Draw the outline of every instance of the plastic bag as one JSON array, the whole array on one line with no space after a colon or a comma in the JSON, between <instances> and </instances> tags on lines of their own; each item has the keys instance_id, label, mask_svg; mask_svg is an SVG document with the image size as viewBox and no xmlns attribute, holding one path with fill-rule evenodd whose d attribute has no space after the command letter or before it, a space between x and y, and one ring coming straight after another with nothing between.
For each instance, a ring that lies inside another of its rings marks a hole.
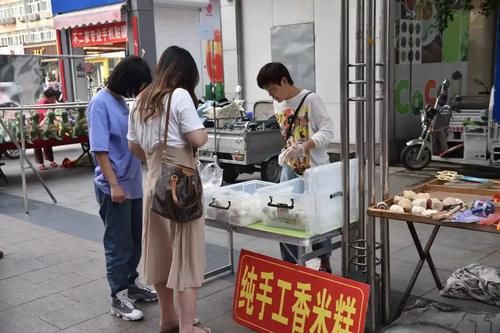
<instances>
[{"instance_id":1,"label":"plastic bag","mask_svg":"<svg viewBox=\"0 0 500 333\"><path fill-rule=\"evenodd\" d=\"M489 304L500 306L500 270L489 266L477 264L472 264L457 270L448 278L445 286L440 292L441 296L463 299L470 299L475 300Z\"/></svg>"},{"instance_id":2,"label":"plastic bag","mask_svg":"<svg viewBox=\"0 0 500 333\"><path fill-rule=\"evenodd\" d=\"M215 187L219 187L222 185L223 177L223 170L217 163L213 162L214 163L209 163L205 165L200 164L198 168L199 168L199 172L202 183L204 189L214 188Z\"/></svg>"}]
</instances>

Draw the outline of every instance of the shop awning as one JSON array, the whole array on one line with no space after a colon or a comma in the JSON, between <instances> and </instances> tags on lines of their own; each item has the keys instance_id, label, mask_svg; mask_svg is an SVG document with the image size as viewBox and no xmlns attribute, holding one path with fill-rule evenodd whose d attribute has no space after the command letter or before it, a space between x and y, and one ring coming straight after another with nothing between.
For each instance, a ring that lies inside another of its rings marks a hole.
<instances>
[{"instance_id":1,"label":"shop awning","mask_svg":"<svg viewBox=\"0 0 500 333\"><path fill-rule=\"evenodd\" d=\"M79 27L123 21L122 12L122 7L125 5L121 3L117 4L89 9L54 16L54 29L65 29Z\"/></svg>"}]
</instances>

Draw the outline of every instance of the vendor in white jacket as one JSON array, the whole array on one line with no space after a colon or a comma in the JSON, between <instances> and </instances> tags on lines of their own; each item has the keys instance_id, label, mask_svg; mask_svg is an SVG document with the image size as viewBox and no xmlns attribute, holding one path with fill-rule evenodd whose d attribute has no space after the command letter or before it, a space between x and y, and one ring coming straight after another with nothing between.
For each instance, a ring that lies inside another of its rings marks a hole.
<instances>
[{"instance_id":1,"label":"vendor in white jacket","mask_svg":"<svg viewBox=\"0 0 500 333\"><path fill-rule=\"evenodd\" d=\"M259 87L266 90L274 100L274 111L286 143L279 157L279 161L282 168L281 181L289 180L302 175L307 168L329 163L329 158L326 149L327 145L333 141L333 122L320 98L315 93L296 87L287 68L282 63L272 62L263 66L257 75L257 82ZM280 244L283 259L290 262L297 263L297 248L288 244ZM329 255L321 257L321 271L331 272ZM328 242L315 244L314 249L327 245Z\"/></svg>"}]
</instances>

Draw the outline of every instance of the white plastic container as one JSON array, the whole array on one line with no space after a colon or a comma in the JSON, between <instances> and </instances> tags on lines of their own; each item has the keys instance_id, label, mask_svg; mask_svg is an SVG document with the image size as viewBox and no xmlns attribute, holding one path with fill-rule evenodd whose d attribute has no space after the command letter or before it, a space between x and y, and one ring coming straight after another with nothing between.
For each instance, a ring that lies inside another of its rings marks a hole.
<instances>
[{"instance_id":1,"label":"white plastic container","mask_svg":"<svg viewBox=\"0 0 500 333\"><path fill-rule=\"evenodd\" d=\"M307 170L304 177L292 180L258 190L263 213L263 223L267 225L304 231L314 234L318 234L343 227L343 203L342 162L337 162ZM358 195L357 158L350 161L350 173L351 177L350 188L351 211L350 222L358 221L357 201Z\"/></svg>"},{"instance_id":2,"label":"white plastic container","mask_svg":"<svg viewBox=\"0 0 500 333\"><path fill-rule=\"evenodd\" d=\"M342 162L335 162L306 170L303 177L305 182L306 192L310 193L327 191L327 193L336 190L343 192L343 185ZM350 223L358 221L358 199L359 195L358 184L358 158L350 160ZM343 220L343 213L342 215L343 206L342 204L340 216Z\"/></svg>"},{"instance_id":3,"label":"white plastic container","mask_svg":"<svg viewBox=\"0 0 500 333\"><path fill-rule=\"evenodd\" d=\"M262 219L260 200L260 196L256 193L258 189L264 188L275 184L273 183L255 180L245 182L221 187L205 196L206 217L220 221L238 225L248 225L257 222Z\"/></svg>"},{"instance_id":4,"label":"white plastic container","mask_svg":"<svg viewBox=\"0 0 500 333\"><path fill-rule=\"evenodd\" d=\"M310 231L311 227L311 221L314 217L310 215L314 214L310 208L312 201L310 197L304 194L304 183L303 179L294 179L276 185L267 187L259 190L261 207L263 215L262 222L267 225L272 226L298 230Z\"/></svg>"}]
</instances>

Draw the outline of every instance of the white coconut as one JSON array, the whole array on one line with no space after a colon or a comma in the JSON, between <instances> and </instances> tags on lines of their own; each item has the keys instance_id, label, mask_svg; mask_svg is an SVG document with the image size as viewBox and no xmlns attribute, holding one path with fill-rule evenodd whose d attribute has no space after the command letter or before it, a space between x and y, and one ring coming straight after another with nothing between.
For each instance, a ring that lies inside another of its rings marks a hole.
<instances>
[{"instance_id":1,"label":"white coconut","mask_svg":"<svg viewBox=\"0 0 500 333\"><path fill-rule=\"evenodd\" d=\"M422 198L426 200L430 199L430 194L428 193L417 193L414 198L414 200L417 199Z\"/></svg>"},{"instance_id":2,"label":"white coconut","mask_svg":"<svg viewBox=\"0 0 500 333\"><path fill-rule=\"evenodd\" d=\"M430 209L426 209L421 215L425 217L430 217L438 212L435 210Z\"/></svg>"},{"instance_id":3,"label":"white coconut","mask_svg":"<svg viewBox=\"0 0 500 333\"><path fill-rule=\"evenodd\" d=\"M417 206L413 206L412 209L412 214L417 215L421 215L426 209L423 207Z\"/></svg>"},{"instance_id":4,"label":"white coconut","mask_svg":"<svg viewBox=\"0 0 500 333\"><path fill-rule=\"evenodd\" d=\"M395 203L393 204L398 204L400 200L404 198L405 197L396 195L394 198L393 202Z\"/></svg>"},{"instance_id":5,"label":"white coconut","mask_svg":"<svg viewBox=\"0 0 500 333\"><path fill-rule=\"evenodd\" d=\"M405 212L410 213L412 209L412 204L411 200L410 200L406 198L401 198L403 199L399 200L398 205L402 207L405 211Z\"/></svg>"},{"instance_id":6,"label":"white coconut","mask_svg":"<svg viewBox=\"0 0 500 333\"><path fill-rule=\"evenodd\" d=\"M423 198L417 198L413 200L412 205L414 207L421 207L425 209L427 208L427 199Z\"/></svg>"},{"instance_id":7,"label":"white coconut","mask_svg":"<svg viewBox=\"0 0 500 333\"><path fill-rule=\"evenodd\" d=\"M403 194L404 197L410 200L413 200L414 199L416 194L415 192L410 190L411 191L404 191Z\"/></svg>"},{"instance_id":8,"label":"white coconut","mask_svg":"<svg viewBox=\"0 0 500 333\"><path fill-rule=\"evenodd\" d=\"M435 198L431 198L432 203L431 205L431 209L434 210L438 211L438 212L443 210L443 204L439 199Z\"/></svg>"},{"instance_id":9,"label":"white coconut","mask_svg":"<svg viewBox=\"0 0 500 333\"><path fill-rule=\"evenodd\" d=\"M392 205L389 210L396 213L403 213L405 212L403 208L404 207L402 207L398 205Z\"/></svg>"}]
</instances>

